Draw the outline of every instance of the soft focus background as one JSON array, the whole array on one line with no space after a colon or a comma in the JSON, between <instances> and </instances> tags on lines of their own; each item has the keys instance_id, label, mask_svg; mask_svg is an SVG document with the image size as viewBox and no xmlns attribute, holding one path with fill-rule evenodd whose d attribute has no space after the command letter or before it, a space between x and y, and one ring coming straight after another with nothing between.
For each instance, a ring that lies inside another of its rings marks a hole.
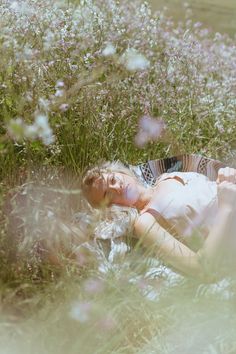
<instances>
[{"instance_id":1,"label":"soft focus background","mask_svg":"<svg viewBox=\"0 0 236 354\"><path fill-rule=\"evenodd\" d=\"M236 353L235 327L236 323L235 270L231 269L231 275L214 284L201 284L191 279L186 279L165 266L148 251L135 242L130 234L115 239L112 228L109 234L106 228L107 211L93 211L81 196L80 187L81 175L87 167L100 161L117 159L134 164L153 159L183 153L198 153L225 161L235 167L236 143L236 77L235 6L233 1L191 2L171 1L146 3L141 1L85 0L78 1L26 0L18 1L0 0L0 176L1 180L0 247L0 354L17 354L138 353L142 354L159 353ZM117 222L123 227L125 218Z\"/></svg>"},{"instance_id":2,"label":"soft focus background","mask_svg":"<svg viewBox=\"0 0 236 354\"><path fill-rule=\"evenodd\" d=\"M205 25L210 28L217 32L223 32L228 33L233 36L235 35L236 23L236 4L234 0L227 0L223 1L219 0L191 0L187 1L177 0L150 0L150 3L153 9L156 10L162 9L164 6L168 7L170 13L175 19L179 20L183 20L183 12L182 5L185 3L189 4L190 9L191 8L193 16L193 20L196 22L200 21Z\"/></svg>"}]
</instances>

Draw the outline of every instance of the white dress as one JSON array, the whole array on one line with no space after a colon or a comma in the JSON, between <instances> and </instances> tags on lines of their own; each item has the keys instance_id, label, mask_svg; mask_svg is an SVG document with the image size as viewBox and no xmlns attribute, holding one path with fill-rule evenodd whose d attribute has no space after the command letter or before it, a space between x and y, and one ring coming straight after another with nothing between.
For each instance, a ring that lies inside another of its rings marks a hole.
<instances>
[{"instance_id":1,"label":"white dress","mask_svg":"<svg viewBox=\"0 0 236 354\"><path fill-rule=\"evenodd\" d=\"M205 175L193 172L173 172L162 174L157 180L154 190L154 194L152 200L142 211L142 213L147 212L151 213L156 219L160 225L177 238L192 248L198 248L208 235L209 231L215 220L218 208L217 189L217 183L209 180ZM193 245L193 241L197 240L197 244Z\"/></svg>"}]
</instances>

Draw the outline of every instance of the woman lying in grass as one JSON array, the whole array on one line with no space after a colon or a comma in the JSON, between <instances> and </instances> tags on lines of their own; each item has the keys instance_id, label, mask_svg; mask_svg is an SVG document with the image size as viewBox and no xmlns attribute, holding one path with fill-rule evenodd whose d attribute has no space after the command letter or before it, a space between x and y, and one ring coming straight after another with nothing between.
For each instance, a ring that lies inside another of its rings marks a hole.
<instances>
[{"instance_id":1,"label":"woman lying in grass","mask_svg":"<svg viewBox=\"0 0 236 354\"><path fill-rule=\"evenodd\" d=\"M93 168L86 173L83 179L82 186L83 193L91 205L96 208L115 204L137 210L137 213L131 213L130 221L133 227L134 234L145 246L153 248L155 252L164 262L183 274L188 275L207 282L217 280L217 276L211 272L222 247L227 239L232 239L234 231L234 221L236 193L236 170L228 167L219 169L217 182L211 181L205 176L199 173L191 172L179 172L165 173L160 176L153 187L147 187L143 186L133 172L119 163L107 163L97 168ZM192 240L198 240L198 247Z\"/></svg>"}]
</instances>

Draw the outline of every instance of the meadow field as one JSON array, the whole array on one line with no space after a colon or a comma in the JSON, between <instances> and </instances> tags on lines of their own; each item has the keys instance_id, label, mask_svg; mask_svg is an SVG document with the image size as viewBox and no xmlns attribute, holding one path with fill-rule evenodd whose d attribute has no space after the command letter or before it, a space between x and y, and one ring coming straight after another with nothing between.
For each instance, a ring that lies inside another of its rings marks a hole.
<instances>
[{"instance_id":1,"label":"meadow field","mask_svg":"<svg viewBox=\"0 0 236 354\"><path fill-rule=\"evenodd\" d=\"M199 16L191 12L191 2L180 11L163 9L160 2L150 7L148 3L140 1L92 0L71 1L61 0L25 0L19 1L1 0L0 5L0 145L1 179L0 294L0 354L103 354L107 353L164 354L177 353L236 354L236 286L234 268L216 283L206 284L183 276L166 267L149 249L143 249L130 232L121 237L109 236L105 232L108 215L106 211L93 210L82 196L80 188L81 177L87 167L104 160L119 160L133 165L152 159L185 153L196 153L221 160L236 167L236 126L235 122L236 102L236 45L230 20L222 20L224 13L208 22L206 11ZM229 19L235 9L233 2L228 0ZM164 127L164 132L152 134L156 125ZM217 1L212 6L212 10L221 6ZM143 124L148 120L151 126Z\"/></svg>"}]
</instances>

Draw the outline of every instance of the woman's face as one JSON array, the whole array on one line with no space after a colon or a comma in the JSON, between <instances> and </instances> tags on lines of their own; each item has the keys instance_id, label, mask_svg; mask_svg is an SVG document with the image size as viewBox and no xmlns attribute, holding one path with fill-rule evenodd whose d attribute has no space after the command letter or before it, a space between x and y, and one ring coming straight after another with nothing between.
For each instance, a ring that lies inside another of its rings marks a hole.
<instances>
[{"instance_id":1,"label":"woman's face","mask_svg":"<svg viewBox=\"0 0 236 354\"><path fill-rule=\"evenodd\" d=\"M135 203L138 201L140 192L139 191L139 185L134 177L122 173L114 172L109 173L103 173L100 177L95 180L90 188L89 199L92 203L97 204L105 205L116 204L124 206L135 206Z\"/></svg>"}]
</instances>

